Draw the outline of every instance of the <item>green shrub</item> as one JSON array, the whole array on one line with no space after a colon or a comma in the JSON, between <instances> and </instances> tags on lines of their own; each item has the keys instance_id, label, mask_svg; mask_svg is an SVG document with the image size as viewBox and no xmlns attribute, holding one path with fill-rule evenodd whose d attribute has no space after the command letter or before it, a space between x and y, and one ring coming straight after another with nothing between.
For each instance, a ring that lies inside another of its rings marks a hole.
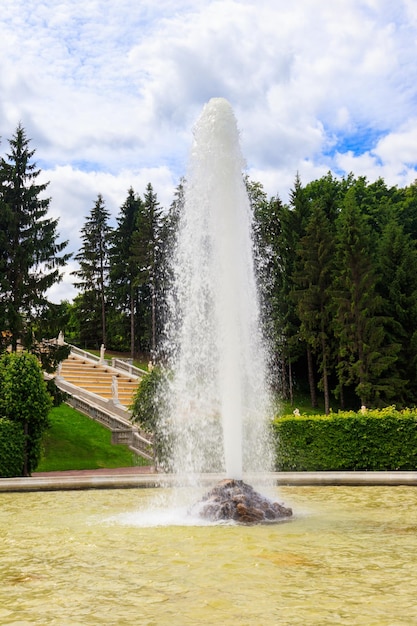
<instances>
[{"instance_id":1,"label":"green shrub","mask_svg":"<svg viewBox=\"0 0 417 626\"><path fill-rule=\"evenodd\" d=\"M166 400L165 379L163 372L156 366L150 372L143 376L137 390L130 408L132 415L134 421L139 425L141 429L150 434L155 434L160 414L164 409Z\"/></svg>"},{"instance_id":2,"label":"green shrub","mask_svg":"<svg viewBox=\"0 0 417 626\"><path fill-rule=\"evenodd\" d=\"M168 375L165 370L155 367L142 378L130 408L132 412L132 418L144 432L148 433L152 437L154 448L154 454L156 463L167 470L170 470L170 444L169 437L162 426L163 418L167 411L168 405Z\"/></svg>"},{"instance_id":3,"label":"green shrub","mask_svg":"<svg viewBox=\"0 0 417 626\"><path fill-rule=\"evenodd\" d=\"M368 410L360 413L350 412L341 412L329 415L303 416L287 415L274 420L273 425L277 447L277 455L276 470L281 471L309 471L368 470L372 471L416 470L417 466L417 409L397 411L393 406L380 410Z\"/></svg>"},{"instance_id":4,"label":"green shrub","mask_svg":"<svg viewBox=\"0 0 417 626\"><path fill-rule=\"evenodd\" d=\"M47 379L46 384L47 390L52 400L53 407L58 407L68 399L68 394L57 387L55 380L55 378L52 378L48 380Z\"/></svg>"},{"instance_id":5,"label":"green shrub","mask_svg":"<svg viewBox=\"0 0 417 626\"><path fill-rule=\"evenodd\" d=\"M30 353L12 354L5 353L0 359L0 417L4 417L19 424L24 430L25 457L22 471L23 475L30 475L39 462L41 454L41 446L43 434L49 426L48 414L52 405L52 401L43 378L43 373L36 357Z\"/></svg>"},{"instance_id":6,"label":"green shrub","mask_svg":"<svg viewBox=\"0 0 417 626\"><path fill-rule=\"evenodd\" d=\"M0 418L0 478L21 476L24 464L24 438L23 427L19 424L4 418Z\"/></svg>"}]
</instances>

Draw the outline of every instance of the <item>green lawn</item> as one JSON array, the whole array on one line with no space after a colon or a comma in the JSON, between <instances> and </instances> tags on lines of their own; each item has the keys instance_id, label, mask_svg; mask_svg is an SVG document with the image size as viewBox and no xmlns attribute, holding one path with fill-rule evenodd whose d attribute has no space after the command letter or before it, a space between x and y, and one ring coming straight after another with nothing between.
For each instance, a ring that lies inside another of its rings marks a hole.
<instances>
[{"instance_id":1,"label":"green lawn","mask_svg":"<svg viewBox=\"0 0 417 626\"><path fill-rule=\"evenodd\" d=\"M100 424L87 417L65 404L61 404L50 412L51 429L47 433L44 440L44 452L40 463L36 469L38 472L90 469L127 467L138 465L148 465L147 461L131 452L125 445L111 445L111 432Z\"/></svg>"},{"instance_id":2,"label":"green lawn","mask_svg":"<svg viewBox=\"0 0 417 626\"><path fill-rule=\"evenodd\" d=\"M319 405L316 409L311 407L311 401L310 396L298 393L294 398L293 405L288 401L278 401L279 408L278 415L288 415L293 413L295 409L298 409L301 414L313 415L314 414L324 414L324 403L321 397L317 400ZM332 407L333 411L338 411L338 407L335 403Z\"/></svg>"},{"instance_id":3,"label":"green lawn","mask_svg":"<svg viewBox=\"0 0 417 626\"><path fill-rule=\"evenodd\" d=\"M111 445L111 432L98 423L63 403L58 407L53 408L50 414L51 427L44 439L44 451L41 461L36 470L40 472L89 469L129 467L140 465L149 465L148 461L132 453L125 445ZM280 414L291 414L296 407L303 413L316 413L323 412L319 409L313 410L309 404L309 397L299 394L293 406L288 403L281 403Z\"/></svg>"}]
</instances>

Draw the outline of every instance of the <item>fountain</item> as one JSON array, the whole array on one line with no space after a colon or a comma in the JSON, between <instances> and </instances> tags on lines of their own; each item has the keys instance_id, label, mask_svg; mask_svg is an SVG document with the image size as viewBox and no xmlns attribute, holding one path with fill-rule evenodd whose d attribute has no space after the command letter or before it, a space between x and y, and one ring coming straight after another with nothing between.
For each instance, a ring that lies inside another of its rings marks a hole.
<instances>
[{"instance_id":1,"label":"fountain","mask_svg":"<svg viewBox=\"0 0 417 626\"><path fill-rule=\"evenodd\" d=\"M171 492L164 489L134 489L110 489L98 488L20 493L1 493L0 520L1 551L0 568L0 624L81 624L88 626L141 623L180 626L220 623L224 626L271 624L345 624L386 626L417 623L415 554L417 550L417 489L406 486L320 486L281 487L280 491L298 510L291 524L224 525L193 517L173 519L164 505ZM251 441L245 384L240 388L241 446L236 455L219 444L219 414L223 407L218 394L203 396L203 373L218 377L225 366L221 349L190 379L199 394L178 395L187 370L186 350L173 344L173 362L181 364L178 377L170 382L174 395L175 445L185 453L176 469L180 478L182 472L219 471L228 476L229 490L238 487L242 478L268 469L271 456L264 420L255 430L255 439ZM195 458L191 442L198 443L198 427L205 428L201 404L196 403L196 397L207 408L206 419L214 430L202 431L211 438L203 447L204 454ZM247 384L259 383L266 370L261 351L245 378ZM182 427L181 400L184 404L184 423L189 413L200 419L188 442ZM196 322L196 340L189 345L191 364L199 364L198 356L191 352L207 349L197 341L199 328ZM268 394L262 390L261 403L268 408ZM258 345L262 345L256 325L252 327ZM176 333L182 330L185 314L176 325ZM161 510L154 512L156 497L160 496ZM252 450L267 450L259 457L251 454ZM196 506L210 506L210 496ZM211 299L200 304L213 306Z\"/></svg>"},{"instance_id":2,"label":"fountain","mask_svg":"<svg viewBox=\"0 0 417 626\"><path fill-rule=\"evenodd\" d=\"M228 477L204 498L205 505L200 507L200 514L214 519L229 518L242 522L273 520L291 515L291 511L262 497L243 481L243 476L257 476L272 469L273 453L268 424L272 411L272 404L267 384L267 364L265 344L262 338L260 312L253 258L252 225L252 212L242 173L244 163L240 148L236 121L230 104L222 98L214 98L206 104L196 125L185 191L184 207L180 218L175 252L172 265L173 287L169 300L169 318L165 351L170 354L169 370L174 373L168 384L168 409L161 419L160 429L170 443L167 463L182 484L196 482L202 473L215 472Z\"/></svg>"}]
</instances>

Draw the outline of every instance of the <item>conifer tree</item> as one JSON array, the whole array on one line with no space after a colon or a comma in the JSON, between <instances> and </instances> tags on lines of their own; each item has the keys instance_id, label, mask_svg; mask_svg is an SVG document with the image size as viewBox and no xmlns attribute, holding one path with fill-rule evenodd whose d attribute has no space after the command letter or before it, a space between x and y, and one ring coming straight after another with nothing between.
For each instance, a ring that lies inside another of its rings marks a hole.
<instances>
[{"instance_id":1,"label":"conifer tree","mask_svg":"<svg viewBox=\"0 0 417 626\"><path fill-rule=\"evenodd\" d=\"M404 229L404 232L409 234L413 240L417 240L417 179L413 183L401 191L401 199L399 203L400 209L400 222Z\"/></svg>"},{"instance_id":2,"label":"conifer tree","mask_svg":"<svg viewBox=\"0 0 417 626\"><path fill-rule=\"evenodd\" d=\"M317 401L311 350L310 345L301 339L300 332L300 321L296 311L295 301L292 295L294 288L294 276L297 266L297 251L300 241L304 237L311 212L311 200L306 188L302 186L300 177L297 172L294 187L290 193L290 203L288 209L283 212L282 225L284 245L283 250L283 285L282 298L285 303L284 328L291 383L290 387L292 388L292 369L294 363L302 362L305 354L311 401L313 407L317 406Z\"/></svg>"},{"instance_id":3,"label":"conifer tree","mask_svg":"<svg viewBox=\"0 0 417 626\"><path fill-rule=\"evenodd\" d=\"M85 314L89 312L89 316L84 321L85 330L89 329L91 334L85 338L98 345L107 343L106 307L109 271L109 246L112 229L109 224L110 215L106 207L102 195L98 194L97 199L81 230L82 246L75 258L79 264L79 269L72 273L80 279L73 284L81 290L81 298L80 309ZM97 334L97 326L100 330Z\"/></svg>"},{"instance_id":4,"label":"conifer tree","mask_svg":"<svg viewBox=\"0 0 417 626\"><path fill-rule=\"evenodd\" d=\"M33 160L35 151L29 148L30 141L20 123L9 142L10 150L0 163L0 315L1 329L10 331L12 348L16 350L18 340L22 339L25 344L30 346L32 339L32 328L35 317L48 307L47 290L62 279L61 268L66 264L71 255L62 253L68 242L58 242L58 220L48 217L50 199L44 196L48 183L41 184L37 182L40 171Z\"/></svg>"},{"instance_id":5,"label":"conifer tree","mask_svg":"<svg viewBox=\"0 0 417 626\"><path fill-rule=\"evenodd\" d=\"M141 342L141 347L150 349L151 353L155 355L157 338L157 299L158 287L157 283L158 265L160 258L160 248L161 208L156 194L153 189L152 184L148 183L142 202L136 217L136 224L131 243L131 258L137 267L137 285L139 289L139 298L140 316L144 323L140 332Z\"/></svg>"},{"instance_id":6,"label":"conifer tree","mask_svg":"<svg viewBox=\"0 0 417 626\"><path fill-rule=\"evenodd\" d=\"M291 393L286 364L288 357L285 328L286 322L286 309L287 301L283 296L286 278L285 269L286 256L282 228L283 213L287 210L282 203L279 197L268 199L265 193L258 183L247 183L250 199L254 212L254 233L257 271L263 312L264 331L270 342L272 350L272 358L271 367L274 372L273 379L274 385L283 397L289 397Z\"/></svg>"},{"instance_id":7,"label":"conifer tree","mask_svg":"<svg viewBox=\"0 0 417 626\"><path fill-rule=\"evenodd\" d=\"M337 290L334 299L336 314L334 327L338 342L340 360L337 367L339 380L338 392L343 385L353 386L362 406L374 406L386 400L394 390L389 379L389 371L394 365L397 358L398 346L391 344L387 341L382 312L382 300L377 291L377 278L372 237L366 219L361 212L356 201L354 186L346 194L340 215L337 221L337 276L335 284Z\"/></svg>"},{"instance_id":8,"label":"conifer tree","mask_svg":"<svg viewBox=\"0 0 417 626\"><path fill-rule=\"evenodd\" d=\"M417 401L416 385L417 381L417 249L409 234L405 233L403 228L394 217L386 224L378 243L378 269L380 277L379 292L382 296L383 310L387 320L386 325L388 335L390 342L401 346L395 368L391 373L392 379L396 375L397 381L391 383L396 392L395 396L403 405L408 403Z\"/></svg>"},{"instance_id":9,"label":"conifer tree","mask_svg":"<svg viewBox=\"0 0 417 626\"><path fill-rule=\"evenodd\" d=\"M131 358L135 357L135 335L138 280L139 269L132 253L133 240L139 212L143 209L143 203L140 197L130 187L126 200L120 208L120 212L117 218L117 226L112 235L110 253L110 288L113 311L120 315L119 331L111 334L130 337L130 348ZM113 315L112 324L116 323ZM129 320L128 325L124 322Z\"/></svg>"},{"instance_id":10,"label":"conifer tree","mask_svg":"<svg viewBox=\"0 0 417 626\"><path fill-rule=\"evenodd\" d=\"M169 297L172 293L173 271L172 262L175 256L179 221L183 210L185 198L184 193L185 179L181 179L174 193L174 198L166 214L161 216L161 221L159 251L159 259L157 265L158 313L161 337L162 337L169 321L171 309L171 302L169 302ZM167 351L173 348L172 344L168 345L167 341L160 341L158 348L158 356L164 358L168 357Z\"/></svg>"},{"instance_id":11,"label":"conifer tree","mask_svg":"<svg viewBox=\"0 0 417 626\"><path fill-rule=\"evenodd\" d=\"M331 292L334 258L334 237L333 228L320 204L316 202L313 207L311 216L307 227L305 236L301 239L297 250L299 259L297 271L293 275L295 286L293 296L297 305L297 313L301 323L300 330L300 336L311 349L318 361L321 377L319 385L324 391L325 413L328 414L330 409L330 400L329 377L331 369L331 352L332 344L331 321Z\"/></svg>"}]
</instances>

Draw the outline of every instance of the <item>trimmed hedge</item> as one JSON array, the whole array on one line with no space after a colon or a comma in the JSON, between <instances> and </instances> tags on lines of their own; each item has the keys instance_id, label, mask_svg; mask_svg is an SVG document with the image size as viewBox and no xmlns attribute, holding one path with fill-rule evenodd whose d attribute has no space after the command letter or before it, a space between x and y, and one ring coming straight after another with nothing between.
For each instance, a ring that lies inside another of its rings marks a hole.
<instances>
[{"instance_id":1,"label":"trimmed hedge","mask_svg":"<svg viewBox=\"0 0 417 626\"><path fill-rule=\"evenodd\" d=\"M342 412L326 416L322 415L288 415L274 419L273 426L277 447L277 455L276 467L277 471L320 471L365 470L374 471L417 470L417 409L396 410L393 406L380 410L366 410L362 413Z\"/></svg>"},{"instance_id":2,"label":"trimmed hedge","mask_svg":"<svg viewBox=\"0 0 417 626\"><path fill-rule=\"evenodd\" d=\"M21 476L24 464L24 434L22 425L5 418L0 418L0 477L4 478L9 477Z\"/></svg>"}]
</instances>

